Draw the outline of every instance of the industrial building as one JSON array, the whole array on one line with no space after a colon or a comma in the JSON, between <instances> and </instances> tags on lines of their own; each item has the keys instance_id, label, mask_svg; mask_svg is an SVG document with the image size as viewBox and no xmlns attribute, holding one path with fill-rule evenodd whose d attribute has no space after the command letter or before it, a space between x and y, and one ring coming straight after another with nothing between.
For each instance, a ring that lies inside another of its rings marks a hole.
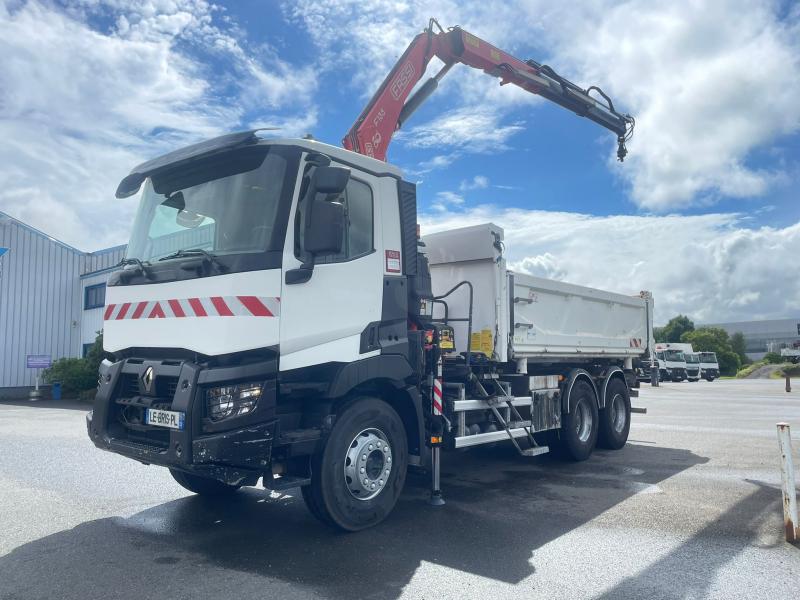
<instances>
[{"instance_id":1,"label":"industrial building","mask_svg":"<svg viewBox=\"0 0 800 600\"><path fill-rule=\"evenodd\" d=\"M44 354L54 360L63 357L80 357L93 342L102 325L103 307L105 303L105 287L108 276L124 255L125 245L89 253L76 249L37 230L0 211L0 396L17 395L21 389L35 385L36 369L27 368L27 356Z\"/></svg>"},{"instance_id":2,"label":"industrial building","mask_svg":"<svg viewBox=\"0 0 800 600\"><path fill-rule=\"evenodd\" d=\"M745 351L747 356L753 360L759 360L768 352L780 352L780 348L791 347L793 342L800 340L800 317L792 319L749 321L717 324L708 326L722 328L730 335L739 332L743 334L745 341Z\"/></svg>"}]
</instances>

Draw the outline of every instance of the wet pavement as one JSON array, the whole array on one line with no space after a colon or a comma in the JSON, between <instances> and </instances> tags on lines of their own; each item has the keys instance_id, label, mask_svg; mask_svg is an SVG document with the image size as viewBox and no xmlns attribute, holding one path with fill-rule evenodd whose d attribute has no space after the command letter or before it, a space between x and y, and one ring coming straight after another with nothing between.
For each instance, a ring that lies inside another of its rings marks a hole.
<instances>
[{"instance_id":1,"label":"wet pavement","mask_svg":"<svg viewBox=\"0 0 800 600\"><path fill-rule=\"evenodd\" d=\"M782 381L749 380L663 384L659 389L645 388L633 405L648 407L648 415L635 415L629 444L621 451L597 451L586 463L562 463L548 457L521 458L507 445L444 455L443 472L444 508L427 506L427 478L413 474L394 513L378 528L355 534L339 534L318 523L306 510L297 490L284 495L248 488L232 500L217 503L189 495L161 468L145 466L95 449L85 436L84 405L45 403L0 403L0 598L352 598L759 598L796 597L800 588L800 549L783 542L776 422L785 419L794 425L795 464L800 466L800 392L785 394Z\"/></svg>"}]
</instances>

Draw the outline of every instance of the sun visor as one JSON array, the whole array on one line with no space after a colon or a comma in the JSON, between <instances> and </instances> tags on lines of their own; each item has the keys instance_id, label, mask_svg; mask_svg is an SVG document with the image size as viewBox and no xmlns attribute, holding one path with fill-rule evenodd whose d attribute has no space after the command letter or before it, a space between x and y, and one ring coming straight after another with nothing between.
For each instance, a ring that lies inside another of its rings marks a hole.
<instances>
[{"instance_id":1,"label":"sun visor","mask_svg":"<svg viewBox=\"0 0 800 600\"><path fill-rule=\"evenodd\" d=\"M256 134L257 130L250 130L221 136L179 149L141 164L133 169L120 183L115 194L117 198L126 198L136 193L145 179L155 173L190 161L198 158L208 156L237 147L255 144L259 139Z\"/></svg>"}]
</instances>

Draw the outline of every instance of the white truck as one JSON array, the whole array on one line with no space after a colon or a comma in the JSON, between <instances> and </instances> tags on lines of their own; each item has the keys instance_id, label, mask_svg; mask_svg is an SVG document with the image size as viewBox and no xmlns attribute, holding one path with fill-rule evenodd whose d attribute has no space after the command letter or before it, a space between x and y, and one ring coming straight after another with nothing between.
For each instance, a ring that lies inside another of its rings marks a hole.
<instances>
[{"instance_id":1,"label":"white truck","mask_svg":"<svg viewBox=\"0 0 800 600\"><path fill-rule=\"evenodd\" d=\"M676 369L679 379L682 375L679 356L673 352L667 353L666 350L678 351L683 353L685 375L685 379L691 382L697 382L701 377L701 366L699 353L696 353L690 343L678 343L671 342L667 343L656 343L656 349L664 352L665 361L670 363L668 367L665 363L664 367L670 371L674 377ZM665 360L668 355L671 360Z\"/></svg>"},{"instance_id":2,"label":"white truck","mask_svg":"<svg viewBox=\"0 0 800 600\"><path fill-rule=\"evenodd\" d=\"M652 298L646 293L631 297L509 272L506 268L502 229L493 225L437 233L418 240L416 186L380 157L393 132L417 101L406 98L433 55L470 64L564 106L617 132L623 157L628 119L533 60L523 63L457 28L434 33L431 26L413 42L353 128L342 149L310 139L263 139L253 131L227 135L179 150L136 167L117 187L120 199L138 194L139 206L123 266L108 281L104 319L104 359L93 409L87 417L88 436L97 447L140 461L169 468L176 481L194 493L221 495L260 483L273 491L299 487L311 512L325 523L350 532L377 524L391 512L402 490L409 464L431 470L431 503L443 504L439 478L442 452L508 440L526 457L553 450L573 460L587 459L596 445L617 450L626 443L630 424L630 396L636 394L632 362L652 345Z\"/></svg>"},{"instance_id":3,"label":"white truck","mask_svg":"<svg viewBox=\"0 0 800 600\"><path fill-rule=\"evenodd\" d=\"M787 345L780 349L780 355L786 360L790 362L796 363L800 363L800 340L793 342L791 346Z\"/></svg>"},{"instance_id":4,"label":"white truck","mask_svg":"<svg viewBox=\"0 0 800 600\"><path fill-rule=\"evenodd\" d=\"M705 379L710 382L719 377L720 375L719 366L715 352L704 351L698 352L700 362L701 378Z\"/></svg>"},{"instance_id":5,"label":"white truck","mask_svg":"<svg viewBox=\"0 0 800 600\"><path fill-rule=\"evenodd\" d=\"M659 379L663 381L669 381L678 382L687 380L687 367L686 358L683 350L673 347L677 344L671 343L655 343L656 356L659 362Z\"/></svg>"}]
</instances>

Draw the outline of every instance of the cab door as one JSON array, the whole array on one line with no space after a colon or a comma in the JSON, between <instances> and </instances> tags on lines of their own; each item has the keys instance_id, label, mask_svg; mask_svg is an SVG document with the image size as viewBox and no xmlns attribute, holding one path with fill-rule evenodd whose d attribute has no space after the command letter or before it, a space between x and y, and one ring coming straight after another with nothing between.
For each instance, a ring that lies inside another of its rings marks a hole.
<instances>
[{"instance_id":1,"label":"cab door","mask_svg":"<svg viewBox=\"0 0 800 600\"><path fill-rule=\"evenodd\" d=\"M304 157L290 217L283 257L280 329L280 371L286 371L334 362L350 362L378 354L379 350L361 352L361 337L368 325L381 320L383 285L383 264L381 216L381 204L378 200L379 179L354 168L344 192L338 200L345 205L345 224L341 252L334 255L316 256L312 276L303 283L286 284L286 272L300 267L304 256L302 245L303 215L308 198L300 197L304 189L303 179L312 177L315 167ZM330 166L344 166L332 162Z\"/></svg>"}]
</instances>

